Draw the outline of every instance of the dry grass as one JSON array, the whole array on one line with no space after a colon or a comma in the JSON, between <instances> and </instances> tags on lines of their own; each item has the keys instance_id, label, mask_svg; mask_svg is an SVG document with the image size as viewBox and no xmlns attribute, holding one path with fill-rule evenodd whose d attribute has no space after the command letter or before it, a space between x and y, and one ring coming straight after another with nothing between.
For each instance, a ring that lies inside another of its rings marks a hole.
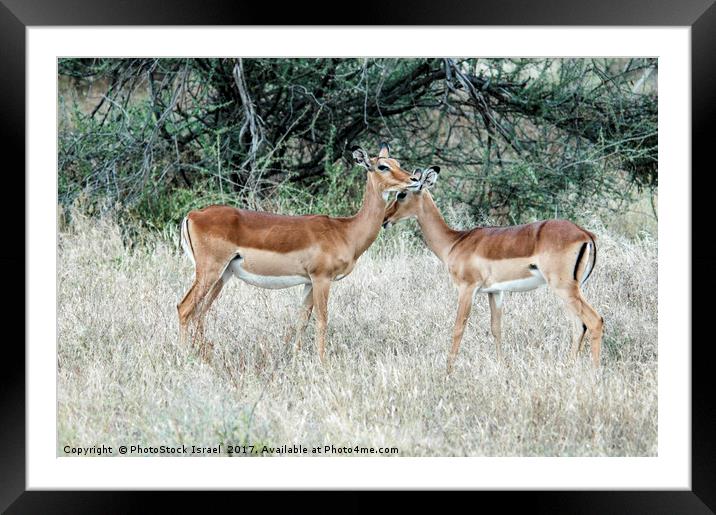
<instances>
[{"instance_id":1,"label":"dry grass","mask_svg":"<svg viewBox=\"0 0 716 515\"><path fill-rule=\"evenodd\" d=\"M380 236L379 243L364 255L351 275L331 288L328 365L320 367L312 344L313 324L309 326L303 351L296 354L281 342L283 331L294 321L301 288L267 292L234 280L225 288L208 318L208 335L217 348L212 367L178 344L176 304L191 281L192 267L173 242L152 236L147 243L130 250L123 242L119 228L114 222L76 219L73 226L60 234L58 329L58 455L65 445L151 445L282 444L397 447L401 456L653 456L657 452L657 247L655 239L629 240L590 226L600 236L597 268L586 286L585 296L606 319L602 372L592 373L586 351L574 365L567 360L570 325L560 303L547 289L506 295L503 321L506 365L497 364L490 335L487 297L478 295L453 375L446 379L445 363L457 296L441 263L413 237L409 225Z\"/></svg>"}]
</instances>

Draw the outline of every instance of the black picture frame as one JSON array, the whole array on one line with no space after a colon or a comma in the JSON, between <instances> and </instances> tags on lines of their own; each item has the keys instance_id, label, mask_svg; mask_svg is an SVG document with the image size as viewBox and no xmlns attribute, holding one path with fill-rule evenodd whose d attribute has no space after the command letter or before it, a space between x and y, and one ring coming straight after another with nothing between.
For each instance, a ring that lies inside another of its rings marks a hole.
<instances>
[{"instance_id":1,"label":"black picture frame","mask_svg":"<svg viewBox=\"0 0 716 515\"><path fill-rule=\"evenodd\" d=\"M17 202L10 212L23 215L23 223L2 223L3 241L25 242L25 173L24 139L25 129L25 30L28 26L97 25L282 25L286 24L327 25L456 25L691 26L692 74L692 168L691 179L703 180L713 173L709 150L716 141L713 115L716 108L716 7L713 0L689 0L680 2L640 0L554 0L550 1L494 0L469 3L454 0L390 3L371 1L348 5L292 3L253 2L240 5L236 2L174 0L170 3L154 0L0 0L0 148L6 168L1 173L6 211L8 202ZM716 412L714 376L708 354L713 343L707 338L692 346L692 487L690 491L477 492L484 500L497 501L507 507L524 503L532 513L714 513L716 509ZM0 508L10 513L97 513L146 511L149 501L158 501L163 508L205 506L207 501L179 492L130 492L26 491L25 357L24 346L6 330L0 401L2 420L0 427ZM703 221L709 219L711 187L692 188L692 272L716 269L716 251L702 238L693 238L693 234L709 233ZM4 328L14 327L25 315L25 293L21 304L14 292L24 291L26 270L24 243L20 252L0 252L0 260L6 273L3 282L13 298L4 311ZM353 491L340 503L347 509L370 509L375 503ZM709 304L692 299L692 321L707 320ZM716 283L713 273L699 280L698 291L713 291ZM402 493L403 501L426 505L424 492ZM305 492L291 492L278 496L297 505L306 499ZM267 494L240 492L242 505L248 499L266 503ZM335 512L335 504L325 502L322 507ZM685 346L692 342L669 342ZM322 509L312 502L311 510Z\"/></svg>"}]
</instances>

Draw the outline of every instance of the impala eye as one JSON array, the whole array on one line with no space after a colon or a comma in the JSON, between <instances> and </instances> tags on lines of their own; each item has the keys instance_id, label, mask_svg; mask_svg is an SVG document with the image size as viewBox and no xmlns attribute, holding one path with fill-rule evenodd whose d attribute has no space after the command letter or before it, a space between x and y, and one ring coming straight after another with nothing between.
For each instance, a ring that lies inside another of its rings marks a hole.
<instances>
[{"instance_id":1,"label":"impala eye","mask_svg":"<svg viewBox=\"0 0 716 515\"><path fill-rule=\"evenodd\" d=\"M383 165L379 165L378 168L378 170L385 172L390 170L391 169L387 166Z\"/></svg>"},{"instance_id":2,"label":"impala eye","mask_svg":"<svg viewBox=\"0 0 716 515\"><path fill-rule=\"evenodd\" d=\"M398 194L397 192L396 198L399 202L400 201L406 198L407 194L407 192L399 192Z\"/></svg>"}]
</instances>

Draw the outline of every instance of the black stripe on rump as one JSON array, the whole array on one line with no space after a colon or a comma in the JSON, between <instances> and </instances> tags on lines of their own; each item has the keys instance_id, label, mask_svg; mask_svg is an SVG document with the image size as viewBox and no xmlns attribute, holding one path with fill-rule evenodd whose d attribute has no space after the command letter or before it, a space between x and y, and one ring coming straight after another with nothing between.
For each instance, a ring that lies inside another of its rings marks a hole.
<instances>
[{"instance_id":1,"label":"black stripe on rump","mask_svg":"<svg viewBox=\"0 0 716 515\"><path fill-rule=\"evenodd\" d=\"M195 260L195 253L194 255L193 245L190 234L189 229L189 220L190 219L186 218L186 233L188 242L192 255L192 256Z\"/></svg>"},{"instance_id":2,"label":"black stripe on rump","mask_svg":"<svg viewBox=\"0 0 716 515\"><path fill-rule=\"evenodd\" d=\"M577 276L578 270L579 265L584 254L586 248L588 244L586 241L581 247L575 264L574 273L574 280L578 280Z\"/></svg>"}]
</instances>

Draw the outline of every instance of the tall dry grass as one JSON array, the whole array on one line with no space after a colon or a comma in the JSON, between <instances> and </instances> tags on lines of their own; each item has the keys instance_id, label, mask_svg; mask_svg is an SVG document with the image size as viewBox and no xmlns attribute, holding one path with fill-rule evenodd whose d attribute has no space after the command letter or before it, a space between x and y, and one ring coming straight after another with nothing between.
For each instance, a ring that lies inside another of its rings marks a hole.
<instances>
[{"instance_id":1,"label":"tall dry grass","mask_svg":"<svg viewBox=\"0 0 716 515\"><path fill-rule=\"evenodd\" d=\"M328 365L320 366L312 342L314 327L310 324L303 349L296 354L282 342L283 331L294 322L301 288L276 291L262 290L234 280L224 290L207 318L207 331L216 348L212 367L200 361L191 350L179 345L175 305L191 282L192 268L173 240L151 235L140 245L128 244L113 220L87 220L75 214L73 223L60 232L58 279L58 455L64 455L63 446L122 445L192 445L245 444L278 446L282 444L397 447L399 456L647 456L657 453L657 245L654 239L631 240L589 225L599 236L598 265L585 288L586 299L606 318L602 372L594 374L586 351L575 365L567 360L571 327L560 302L547 289L506 295L503 340L506 364L497 364L490 332L487 296L477 296L453 375L445 376L446 355L456 309L456 295L443 266L415 237L409 224L386 233L360 260L353 273L333 286L329 303Z\"/></svg>"}]
</instances>

